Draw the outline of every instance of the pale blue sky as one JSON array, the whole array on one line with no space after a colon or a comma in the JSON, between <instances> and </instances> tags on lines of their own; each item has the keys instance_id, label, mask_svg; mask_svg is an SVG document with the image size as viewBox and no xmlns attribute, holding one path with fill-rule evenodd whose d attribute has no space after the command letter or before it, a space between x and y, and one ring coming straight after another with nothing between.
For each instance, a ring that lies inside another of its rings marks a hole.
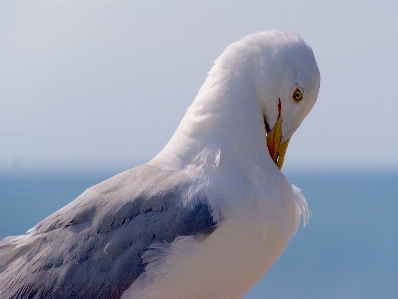
<instances>
[{"instance_id":1,"label":"pale blue sky","mask_svg":"<svg viewBox=\"0 0 398 299\"><path fill-rule=\"evenodd\" d=\"M398 141L397 137L398 117L398 53L398 2L327 2L205 1L119 2L69 1L17 2L1 1L1 172L6 173L22 173L42 171L90 171L110 168L120 171L149 160L161 150L174 132L186 109L190 105L213 63L227 45L248 34L267 29L291 30L300 34L313 48L321 74L321 87L318 101L313 110L293 137L287 152L284 169L303 171L353 170L398 170Z\"/></svg>"}]
</instances>

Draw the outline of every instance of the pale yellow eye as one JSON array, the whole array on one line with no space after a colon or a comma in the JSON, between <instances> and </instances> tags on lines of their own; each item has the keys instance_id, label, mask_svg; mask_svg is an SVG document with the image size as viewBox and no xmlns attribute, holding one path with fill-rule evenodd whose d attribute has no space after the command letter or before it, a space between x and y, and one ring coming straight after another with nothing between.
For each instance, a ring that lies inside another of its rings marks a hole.
<instances>
[{"instance_id":1,"label":"pale yellow eye","mask_svg":"<svg viewBox=\"0 0 398 299\"><path fill-rule=\"evenodd\" d=\"M296 88L292 95L292 99L296 102L300 102L303 98L303 94L301 90L298 88Z\"/></svg>"}]
</instances>

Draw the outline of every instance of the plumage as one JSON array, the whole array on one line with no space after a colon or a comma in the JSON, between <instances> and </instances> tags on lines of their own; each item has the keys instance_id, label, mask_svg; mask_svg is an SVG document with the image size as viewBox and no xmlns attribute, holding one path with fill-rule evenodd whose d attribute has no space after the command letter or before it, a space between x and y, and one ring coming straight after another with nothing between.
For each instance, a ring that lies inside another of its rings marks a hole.
<instances>
[{"instance_id":1,"label":"plumage","mask_svg":"<svg viewBox=\"0 0 398 299\"><path fill-rule=\"evenodd\" d=\"M35 226L26 235L6 238L0 242L0 299L11 298L119 298L128 299L163 298L240 298L265 274L282 252L297 228L301 214L306 218L308 211L307 204L299 189L291 186L280 171L286 146L292 135L314 104L319 90L320 76L311 48L296 34L276 31L267 31L248 36L228 47L216 61L199 93L166 147L150 162L122 173L88 189L76 199Z\"/></svg>"}]
</instances>

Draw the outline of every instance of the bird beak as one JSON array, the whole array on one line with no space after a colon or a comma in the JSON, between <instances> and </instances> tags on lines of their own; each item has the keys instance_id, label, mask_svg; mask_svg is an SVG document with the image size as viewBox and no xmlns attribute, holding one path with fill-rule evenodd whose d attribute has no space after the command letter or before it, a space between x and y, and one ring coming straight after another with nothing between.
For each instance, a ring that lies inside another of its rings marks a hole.
<instances>
[{"instance_id":1,"label":"bird beak","mask_svg":"<svg viewBox=\"0 0 398 299\"><path fill-rule=\"evenodd\" d=\"M274 126L271 131L267 133L266 139L269 152L272 159L278 168L281 169L284 161L284 157L287 149L290 138L286 140L286 141L282 143L282 120L280 110L281 112L281 105L279 99L279 106L278 104L279 112L278 117L276 122Z\"/></svg>"}]
</instances>

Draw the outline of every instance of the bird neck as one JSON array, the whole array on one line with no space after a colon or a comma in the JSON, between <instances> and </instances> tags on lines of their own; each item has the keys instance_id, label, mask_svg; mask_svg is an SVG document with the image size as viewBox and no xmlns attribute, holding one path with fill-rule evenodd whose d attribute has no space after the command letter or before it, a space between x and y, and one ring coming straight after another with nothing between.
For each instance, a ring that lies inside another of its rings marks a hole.
<instances>
[{"instance_id":1,"label":"bird neck","mask_svg":"<svg viewBox=\"0 0 398 299\"><path fill-rule=\"evenodd\" d=\"M154 160L174 168L196 167L204 171L209 170L240 168L241 171L253 163L267 167L276 168L270 157L266 145L266 134L264 125L263 114L254 89L251 85L251 74L243 72L237 72L233 68L220 70L214 66L193 103L186 113L174 135L166 146Z\"/></svg>"}]
</instances>

